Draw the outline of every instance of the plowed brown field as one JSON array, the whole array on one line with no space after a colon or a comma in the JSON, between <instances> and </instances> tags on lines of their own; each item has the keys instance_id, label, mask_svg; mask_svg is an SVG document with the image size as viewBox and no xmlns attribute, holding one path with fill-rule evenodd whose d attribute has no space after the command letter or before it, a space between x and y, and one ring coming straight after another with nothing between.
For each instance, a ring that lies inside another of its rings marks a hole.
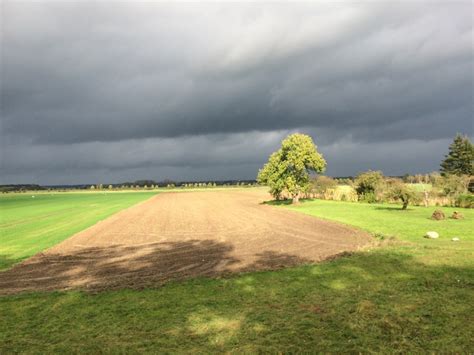
<instances>
[{"instance_id":1,"label":"plowed brown field","mask_svg":"<svg viewBox=\"0 0 474 355\"><path fill-rule=\"evenodd\" d=\"M159 194L144 202L122 211L75 235L52 248L29 259L7 271L0 273L0 295L21 292L73 289L96 291L121 288L140 288L157 286L167 281L199 276L219 276L235 272L271 269L324 260L342 252L356 250L370 241L368 234L344 225L318 219L281 208L265 205L260 202L270 199L266 193L254 190L167 193Z\"/></svg>"}]
</instances>

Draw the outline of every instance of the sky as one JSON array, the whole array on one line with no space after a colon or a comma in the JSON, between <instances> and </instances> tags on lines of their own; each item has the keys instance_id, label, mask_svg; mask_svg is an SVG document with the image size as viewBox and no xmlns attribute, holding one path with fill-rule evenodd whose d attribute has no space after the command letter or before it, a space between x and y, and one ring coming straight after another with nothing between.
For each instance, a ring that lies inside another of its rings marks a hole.
<instances>
[{"instance_id":1,"label":"sky","mask_svg":"<svg viewBox=\"0 0 474 355\"><path fill-rule=\"evenodd\" d=\"M369 169L382 171L389 176L436 171L455 134L459 132L472 137L474 112L473 3L456 1L434 2L429 1L273 3L190 3L87 1L1 1L1 68L0 183L76 184L87 183L116 183L141 179L188 181L197 180L254 179L259 169L287 135L296 132L309 134L327 161L327 174L333 176L351 176Z\"/></svg>"}]
</instances>

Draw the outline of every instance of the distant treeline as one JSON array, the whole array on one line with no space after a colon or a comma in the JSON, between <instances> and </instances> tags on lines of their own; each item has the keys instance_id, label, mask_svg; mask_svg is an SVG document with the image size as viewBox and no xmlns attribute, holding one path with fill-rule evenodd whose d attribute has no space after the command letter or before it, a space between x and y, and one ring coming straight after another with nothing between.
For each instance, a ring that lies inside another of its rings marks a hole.
<instances>
[{"instance_id":1,"label":"distant treeline","mask_svg":"<svg viewBox=\"0 0 474 355\"><path fill-rule=\"evenodd\" d=\"M240 186L252 186L257 184L256 180L223 180L215 181L211 180L187 181L177 181L166 179L162 181L148 180L138 180L131 182L116 183L110 184L106 183L86 184L58 185L43 185L43 186L36 184L14 184L0 185L0 192L14 192L48 190L80 190L103 189L143 188L184 187L195 187ZM344 177L336 177L334 178L339 184L344 185L349 183L355 179L351 176L346 176Z\"/></svg>"},{"instance_id":2,"label":"distant treeline","mask_svg":"<svg viewBox=\"0 0 474 355\"><path fill-rule=\"evenodd\" d=\"M46 185L42 186L37 184L14 184L0 185L0 192L6 193L9 192L14 192L46 190L72 190L109 189L132 188L185 187L196 187L219 186L243 186L256 185L256 180L232 180L210 181L206 180L196 181L175 181L167 179L162 181L146 180L139 180L131 182L127 182L110 184L101 183L95 184L83 184L61 185Z\"/></svg>"},{"instance_id":3,"label":"distant treeline","mask_svg":"<svg viewBox=\"0 0 474 355\"><path fill-rule=\"evenodd\" d=\"M26 191L30 191L47 190L47 188L36 184L11 184L9 185L0 185L0 192L11 192Z\"/></svg>"},{"instance_id":4,"label":"distant treeline","mask_svg":"<svg viewBox=\"0 0 474 355\"><path fill-rule=\"evenodd\" d=\"M230 180L210 181L206 180L194 181L177 181L166 179L162 181L148 180L137 180L132 182L128 182L109 184L84 184L62 185L46 185L42 186L37 184L14 184L0 185L0 192L6 193L9 192L14 192L46 190L70 190L113 189L123 189L128 188L132 189L141 188L157 188L188 187L186 188L197 187L238 186L252 186L257 185L256 180ZM407 183L433 183L439 173L436 172L427 174L410 175L406 174L402 176L390 176L390 178L398 178ZM335 177L333 178L338 185L352 185L355 179L353 176L345 176L343 177ZM471 191L474 187L470 186Z\"/></svg>"}]
</instances>

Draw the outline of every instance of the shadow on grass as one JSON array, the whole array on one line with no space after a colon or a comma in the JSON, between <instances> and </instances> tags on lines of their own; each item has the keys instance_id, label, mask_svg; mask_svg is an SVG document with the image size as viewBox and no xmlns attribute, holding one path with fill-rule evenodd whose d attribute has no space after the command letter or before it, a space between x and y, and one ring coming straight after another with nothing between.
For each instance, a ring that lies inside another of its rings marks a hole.
<instances>
[{"instance_id":1,"label":"shadow on grass","mask_svg":"<svg viewBox=\"0 0 474 355\"><path fill-rule=\"evenodd\" d=\"M276 269L308 263L311 261L295 255L270 251L259 252L257 249L253 255L234 256L232 252L234 248L230 243L218 242L214 240L191 240L180 242L165 242L134 246L124 246L120 245L77 249L72 252L59 254L41 253L14 267L0 274L0 294L12 294L20 292L28 292L79 289L93 292L126 288L138 289L160 286L171 280L181 280L196 277L209 277L224 276L232 273Z\"/></svg>"},{"instance_id":2,"label":"shadow on grass","mask_svg":"<svg viewBox=\"0 0 474 355\"><path fill-rule=\"evenodd\" d=\"M285 205L292 205L292 199L285 199L283 200L270 200L262 202L261 204L270 205L280 206L280 205L284 206ZM299 204L316 200L317 199L311 198L301 198L299 201L299 203L295 204L296 206Z\"/></svg>"},{"instance_id":3,"label":"shadow on grass","mask_svg":"<svg viewBox=\"0 0 474 355\"><path fill-rule=\"evenodd\" d=\"M5 271L9 268L25 259L27 258L11 258L10 256L6 255L0 255L0 273Z\"/></svg>"},{"instance_id":4,"label":"shadow on grass","mask_svg":"<svg viewBox=\"0 0 474 355\"><path fill-rule=\"evenodd\" d=\"M292 204L292 200L290 199L287 199L283 200L270 200L261 202L261 204L268 205L274 205L278 206L283 205L290 205Z\"/></svg>"},{"instance_id":5,"label":"shadow on grass","mask_svg":"<svg viewBox=\"0 0 474 355\"><path fill-rule=\"evenodd\" d=\"M277 351L299 352L312 350L339 352L466 352L472 348L470 321L473 269L469 267L436 265L428 266L410 255L388 250L381 250L374 253L361 253L321 264L296 267L275 272L257 272L221 280L197 279L181 283L171 283L161 289L141 291L125 290L92 295L85 293L52 293L0 298L4 320L0 326L0 344L3 336L3 350L73 351L92 352L105 348L111 351L211 352L230 351L244 352ZM262 255L262 259L274 259L276 255ZM58 329L57 334L50 329Z\"/></svg>"},{"instance_id":6,"label":"shadow on grass","mask_svg":"<svg viewBox=\"0 0 474 355\"><path fill-rule=\"evenodd\" d=\"M402 207L400 206L375 206L374 209L377 210L397 211L401 211L405 212L414 210L413 208L407 207L406 209L402 209Z\"/></svg>"}]
</instances>

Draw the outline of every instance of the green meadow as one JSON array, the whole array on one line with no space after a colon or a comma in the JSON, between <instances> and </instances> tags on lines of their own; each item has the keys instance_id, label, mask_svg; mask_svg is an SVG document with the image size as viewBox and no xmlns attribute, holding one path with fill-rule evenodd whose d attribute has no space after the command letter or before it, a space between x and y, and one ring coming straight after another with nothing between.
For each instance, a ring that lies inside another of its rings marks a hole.
<instances>
[{"instance_id":1,"label":"green meadow","mask_svg":"<svg viewBox=\"0 0 474 355\"><path fill-rule=\"evenodd\" d=\"M393 205L379 205L314 200L302 202L299 206L280 206L304 213L353 225L374 233L374 246L332 261L292 268L279 271L250 273L223 279L195 279L183 282L172 282L158 289L125 290L92 294L77 292L42 293L0 297L0 352L46 353L51 352L75 353L174 352L186 353L251 352L301 352L311 350L317 352L352 352L411 353L430 352L469 353L473 348L474 241L473 230L474 211L462 209L465 220L433 221L429 218L433 208L411 207L405 212ZM428 240L422 237L427 230L439 231L440 239ZM460 242L451 242L453 236L460 237ZM453 209L442 208L448 216Z\"/></svg>"},{"instance_id":2,"label":"green meadow","mask_svg":"<svg viewBox=\"0 0 474 355\"><path fill-rule=\"evenodd\" d=\"M270 204L285 206L290 209L321 218L333 220L361 228L374 234L379 234L379 237L395 237L399 240L408 241L429 246L433 242L422 238L427 231L437 231L441 236L436 242L448 248L453 247L457 248L455 243L450 240L454 237L459 237L464 243L472 246L474 239L474 209L469 209L446 207L429 207L409 206L407 210L401 210L401 205L391 204L372 204L336 201L313 199L315 200L304 200L296 206L290 204L286 201L280 203L270 202ZM437 209L442 210L446 216L446 220L438 221L431 219L432 212ZM456 210L464 215L465 219L457 220L449 218Z\"/></svg>"},{"instance_id":3,"label":"green meadow","mask_svg":"<svg viewBox=\"0 0 474 355\"><path fill-rule=\"evenodd\" d=\"M0 195L0 270L7 268L16 263L54 245L120 210L147 199L157 192L110 192L58 193L32 192Z\"/></svg>"}]
</instances>

